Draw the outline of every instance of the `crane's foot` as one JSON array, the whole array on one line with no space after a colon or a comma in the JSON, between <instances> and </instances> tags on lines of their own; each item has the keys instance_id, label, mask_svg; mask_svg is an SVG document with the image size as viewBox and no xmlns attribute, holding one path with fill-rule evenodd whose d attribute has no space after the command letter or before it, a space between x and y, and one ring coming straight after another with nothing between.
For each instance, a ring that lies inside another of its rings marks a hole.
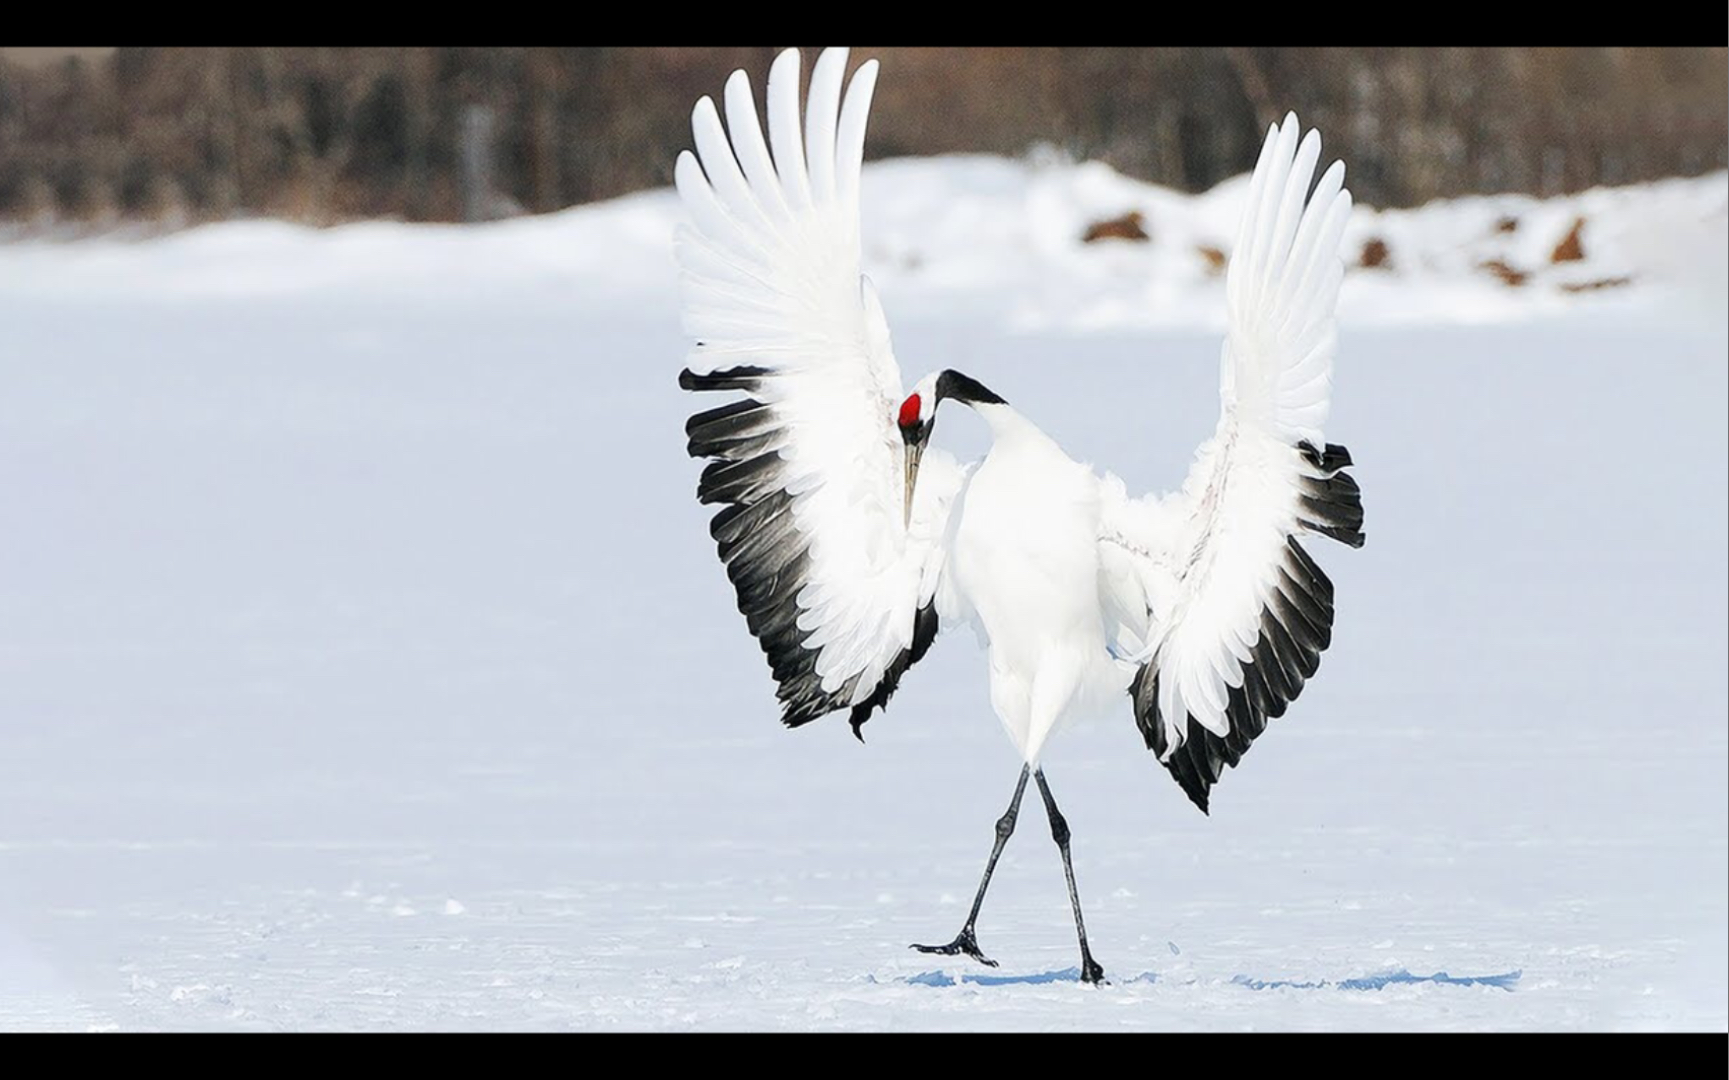
<instances>
[{"instance_id":1,"label":"crane's foot","mask_svg":"<svg viewBox=\"0 0 1729 1080\"><path fill-rule=\"evenodd\" d=\"M953 942L945 945L932 945L914 944L909 947L926 954L955 955L965 955L989 967L997 967L998 963L984 955L978 946L973 926L967 925L960 933Z\"/></svg>"},{"instance_id":2,"label":"crane's foot","mask_svg":"<svg viewBox=\"0 0 1729 1080\"><path fill-rule=\"evenodd\" d=\"M1081 970L1081 982L1092 985L1110 985L1104 976L1104 970L1089 954L1083 954Z\"/></svg>"}]
</instances>

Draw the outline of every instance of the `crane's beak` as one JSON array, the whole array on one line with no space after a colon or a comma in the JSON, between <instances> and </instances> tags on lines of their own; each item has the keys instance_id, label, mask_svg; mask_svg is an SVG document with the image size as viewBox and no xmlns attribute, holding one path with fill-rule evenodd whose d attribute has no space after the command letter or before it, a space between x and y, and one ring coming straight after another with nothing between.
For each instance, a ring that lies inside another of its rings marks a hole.
<instances>
[{"instance_id":1,"label":"crane's beak","mask_svg":"<svg viewBox=\"0 0 1729 1080\"><path fill-rule=\"evenodd\" d=\"M905 443L906 458L905 491L905 525L909 529L912 512L916 478L925 443L919 441Z\"/></svg>"}]
</instances>

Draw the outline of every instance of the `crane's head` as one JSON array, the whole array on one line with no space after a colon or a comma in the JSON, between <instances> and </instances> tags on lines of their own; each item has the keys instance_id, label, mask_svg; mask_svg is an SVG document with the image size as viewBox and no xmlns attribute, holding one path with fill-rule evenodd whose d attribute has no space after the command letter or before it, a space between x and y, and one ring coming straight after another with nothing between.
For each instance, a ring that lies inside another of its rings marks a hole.
<instances>
[{"instance_id":1,"label":"crane's head","mask_svg":"<svg viewBox=\"0 0 1729 1080\"><path fill-rule=\"evenodd\" d=\"M958 372L946 369L924 377L899 407L897 422L905 447L906 480L905 501L905 523L910 526L916 478L920 461L930 438L938 405L944 400L953 399L974 406L1004 403L1003 399L975 380Z\"/></svg>"},{"instance_id":2,"label":"crane's head","mask_svg":"<svg viewBox=\"0 0 1729 1080\"><path fill-rule=\"evenodd\" d=\"M899 407L897 422L905 448L905 524L910 527L910 522L916 478L919 464L933 428L936 408L938 402L937 377L933 375L923 379Z\"/></svg>"}]
</instances>

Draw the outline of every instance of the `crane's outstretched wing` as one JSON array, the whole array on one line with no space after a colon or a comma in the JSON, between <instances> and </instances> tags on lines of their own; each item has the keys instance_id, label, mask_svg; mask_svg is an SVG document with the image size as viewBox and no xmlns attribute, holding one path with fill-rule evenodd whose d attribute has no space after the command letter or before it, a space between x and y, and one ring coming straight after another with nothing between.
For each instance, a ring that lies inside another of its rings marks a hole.
<instances>
[{"instance_id":1,"label":"crane's outstretched wing","mask_svg":"<svg viewBox=\"0 0 1729 1080\"><path fill-rule=\"evenodd\" d=\"M938 628L935 602L947 511L961 476L948 454L927 453L920 471L910 528L906 521L904 447L894 421L902 390L882 309L860 269L858 193L866 119L878 68L873 60L859 67L841 101L846 50L825 50L813 68L804 139L799 122L799 53L790 48L772 64L768 87L769 141L765 142L746 74L735 71L726 86L727 133L710 98L700 100L692 117L697 153L681 153L674 176L691 221L676 232L685 329L697 342L679 384L692 391L741 391L749 396L692 416L686 426L691 456L712 459L699 480L699 500L724 505L710 525L747 622L769 660L787 726L798 725L849 708L854 730L890 698L905 670L925 654Z\"/></svg>"},{"instance_id":2,"label":"crane's outstretched wing","mask_svg":"<svg viewBox=\"0 0 1729 1080\"><path fill-rule=\"evenodd\" d=\"M1336 162L1309 192L1321 145L1314 130L1299 144L1297 119L1291 115L1270 130L1255 169L1227 279L1228 331L1221 362L1222 415L1214 435L1201 449L1181 491L1162 499L1129 500L1115 477L1105 480L1101 586L1119 650L1144 660L1131 687L1135 716L1146 740L1195 804L1206 811L1210 787L1300 692L1330 642L1334 610L1332 584L1296 539L1299 532L1317 533L1356 547L1363 543L1360 488L1343 469L1352 464L1348 451L1322 438L1329 409L1337 295L1343 272L1338 249L1352 202Z\"/></svg>"}]
</instances>

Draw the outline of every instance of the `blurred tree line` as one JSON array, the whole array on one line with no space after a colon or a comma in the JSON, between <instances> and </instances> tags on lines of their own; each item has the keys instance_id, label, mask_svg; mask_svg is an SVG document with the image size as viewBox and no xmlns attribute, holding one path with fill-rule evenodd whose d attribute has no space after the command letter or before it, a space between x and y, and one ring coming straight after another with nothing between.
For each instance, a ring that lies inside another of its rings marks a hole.
<instances>
[{"instance_id":1,"label":"blurred tree line","mask_svg":"<svg viewBox=\"0 0 1729 1080\"><path fill-rule=\"evenodd\" d=\"M759 91L776 49L766 48L123 48L97 63L77 57L34 71L0 61L0 219L31 221L200 220L261 213L319 222L377 216L450 222L550 210L670 182L676 150L689 145L688 112L700 94L717 96L729 71L746 67ZM1397 207L1472 192L1521 191L1545 195L1729 166L1729 49L1684 49L1102 48L858 49L884 62L867 149L872 158L971 150L1017 155L1040 141L1160 183L1195 192L1252 167L1261 132L1289 108L1323 131L1329 152L1345 158L1359 201Z\"/></svg>"}]
</instances>

